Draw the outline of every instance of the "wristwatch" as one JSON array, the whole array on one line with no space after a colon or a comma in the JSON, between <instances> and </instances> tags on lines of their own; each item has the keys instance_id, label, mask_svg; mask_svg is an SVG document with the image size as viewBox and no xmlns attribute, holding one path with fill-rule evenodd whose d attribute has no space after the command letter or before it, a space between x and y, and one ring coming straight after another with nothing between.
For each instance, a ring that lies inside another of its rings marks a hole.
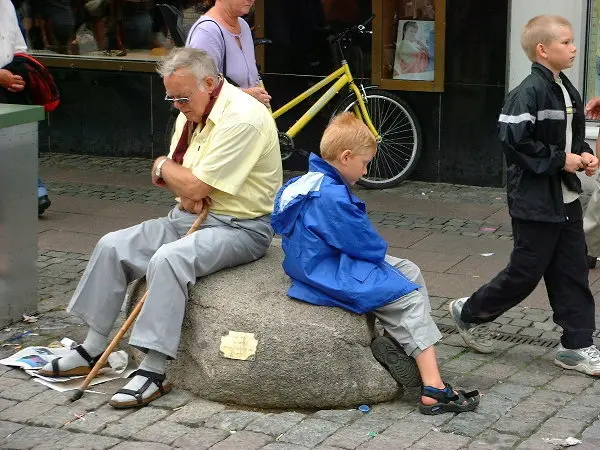
<instances>
[{"instance_id":1,"label":"wristwatch","mask_svg":"<svg viewBox=\"0 0 600 450\"><path fill-rule=\"evenodd\" d=\"M155 171L155 175L159 178L162 178L161 174L161 170L164 163L169 159L168 157L164 157L158 164L156 167Z\"/></svg>"}]
</instances>

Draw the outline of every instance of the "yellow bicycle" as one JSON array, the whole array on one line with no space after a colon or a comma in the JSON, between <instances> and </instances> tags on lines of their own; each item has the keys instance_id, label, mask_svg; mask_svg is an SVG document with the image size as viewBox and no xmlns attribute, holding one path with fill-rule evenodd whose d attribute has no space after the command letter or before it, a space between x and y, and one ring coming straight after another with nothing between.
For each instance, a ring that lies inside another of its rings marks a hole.
<instances>
[{"instance_id":1,"label":"yellow bicycle","mask_svg":"<svg viewBox=\"0 0 600 450\"><path fill-rule=\"evenodd\" d=\"M408 177L415 167L419 158L422 144L421 129L415 115L407 103L395 95L374 86L357 86L347 61L344 56L344 48L351 43L352 34L372 33L365 28L375 17L374 15L362 24L346 29L331 39L331 43L337 47L338 53L341 57L340 67L325 78L272 113L275 120L326 86L332 84L296 122L285 132L278 133L283 161L288 158L296 151L305 152L295 148L293 139L315 116L326 105L345 87L349 88L350 94L339 102L334 108L332 116L345 111L351 111L367 125L378 141L378 151L368 167L368 173L357 182L362 186L368 188L387 188L395 186Z\"/></svg>"}]
</instances>

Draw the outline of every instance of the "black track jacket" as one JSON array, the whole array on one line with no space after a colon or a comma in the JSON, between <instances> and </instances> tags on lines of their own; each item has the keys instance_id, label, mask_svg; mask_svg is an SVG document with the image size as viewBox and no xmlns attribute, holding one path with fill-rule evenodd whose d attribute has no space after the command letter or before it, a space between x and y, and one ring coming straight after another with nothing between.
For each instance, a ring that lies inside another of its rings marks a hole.
<instances>
[{"instance_id":1,"label":"black track jacket","mask_svg":"<svg viewBox=\"0 0 600 450\"><path fill-rule=\"evenodd\" d=\"M561 185L561 178L570 191L582 193L581 184L576 174L564 172L566 135L566 109L563 94L559 85L555 82L551 71L538 63L533 63L531 72L522 83L508 94L499 118L498 130L507 165L507 198L510 216L518 219L547 222L562 222L566 220ZM579 154L586 152L593 154L592 148L585 142L585 120L583 103L579 94L565 75L561 72L560 77L573 102L574 109L572 125L572 153Z\"/></svg>"}]
</instances>

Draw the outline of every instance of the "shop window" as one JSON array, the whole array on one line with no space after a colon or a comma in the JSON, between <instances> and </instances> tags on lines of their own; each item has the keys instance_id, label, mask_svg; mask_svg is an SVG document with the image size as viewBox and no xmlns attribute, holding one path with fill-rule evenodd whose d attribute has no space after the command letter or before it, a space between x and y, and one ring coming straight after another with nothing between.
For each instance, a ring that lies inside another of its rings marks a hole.
<instances>
[{"instance_id":1,"label":"shop window","mask_svg":"<svg viewBox=\"0 0 600 450\"><path fill-rule=\"evenodd\" d=\"M75 67L81 66L76 57L89 61L101 60L150 62L154 63L159 57L167 53L174 44L157 4L164 3L172 5L182 13L183 17L182 27L185 34L200 15L208 9L208 2L200 1L169 0L13 0L30 51L47 62L50 57L54 62L48 65L65 65L55 62L64 56L63 60L72 60L69 64ZM153 70L152 63L148 69Z\"/></svg>"},{"instance_id":2,"label":"shop window","mask_svg":"<svg viewBox=\"0 0 600 450\"><path fill-rule=\"evenodd\" d=\"M337 65L337 56L327 40L344 29L362 22L371 15L371 0L257 0L257 10L260 3L264 4L264 36L273 42L264 49L265 57L264 70L268 73L312 75L321 76L329 74ZM343 51L356 77L370 77L371 67L371 34L354 36L351 45Z\"/></svg>"},{"instance_id":3,"label":"shop window","mask_svg":"<svg viewBox=\"0 0 600 450\"><path fill-rule=\"evenodd\" d=\"M588 27L586 53L586 71L584 94L584 101L588 101L595 96L600 96L600 0L589 0L588 7L588 16L589 20Z\"/></svg>"},{"instance_id":4,"label":"shop window","mask_svg":"<svg viewBox=\"0 0 600 450\"><path fill-rule=\"evenodd\" d=\"M373 82L387 89L394 89L424 91L443 91L444 61L445 14L445 0L373 0L373 10L376 15L374 23L373 56Z\"/></svg>"}]
</instances>

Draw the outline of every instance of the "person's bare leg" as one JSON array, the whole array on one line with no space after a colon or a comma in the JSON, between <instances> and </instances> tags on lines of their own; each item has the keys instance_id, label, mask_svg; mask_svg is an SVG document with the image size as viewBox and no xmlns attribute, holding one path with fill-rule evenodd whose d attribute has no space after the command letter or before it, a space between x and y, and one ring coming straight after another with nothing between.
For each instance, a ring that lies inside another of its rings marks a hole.
<instances>
[{"instance_id":1,"label":"person's bare leg","mask_svg":"<svg viewBox=\"0 0 600 450\"><path fill-rule=\"evenodd\" d=\"M424 350L415 358L424 386L430 386L439 389L444 389L445 385L441 377L437 360L434 345ZM421 396L421 402L426 405L436 404L437 400L425 396Z\"/></svg>"}]
</instances>

